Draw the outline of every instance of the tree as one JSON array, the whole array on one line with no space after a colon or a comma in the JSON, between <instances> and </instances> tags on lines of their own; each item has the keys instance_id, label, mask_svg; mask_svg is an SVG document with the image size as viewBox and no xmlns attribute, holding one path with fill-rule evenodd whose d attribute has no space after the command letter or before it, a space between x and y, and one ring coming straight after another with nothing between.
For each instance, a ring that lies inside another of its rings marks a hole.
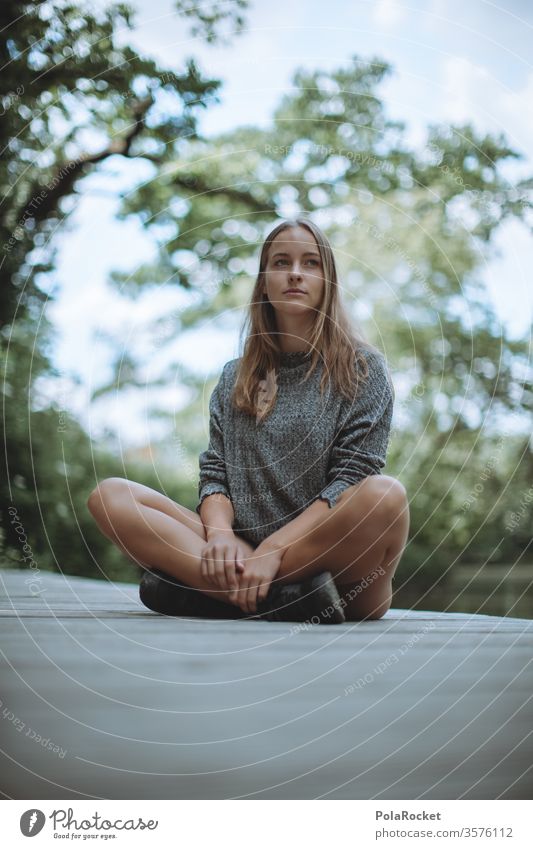
<instances>
[{"instance_id":1,"label":"tree","mask_svg":"<svg viewBox=\"0 0 533 849\"><path fill-rule=\"evenodd\" d=\"M70 541L79 520L83 534L101 551L103 541L87 513L85 503L93 479L91 444L86 433L70 418L64 431L59 427L57 405L36 402L34 389L40 377L55 374L49 358L50 325L44 313L54 283L54 235L67 221L83 188L84 179L109 158L149 161L154 169L163 162L168 148L176 149L182 139L196 137L197 114L217 100L220 81L203 76L193 58L184 59L182 72L165 68L126 45L119 45L119 31L132 27L132 10L120 2L98 12L67 0L40 3L5 1L0 8L3 119L0 131L0 189L3 213L0 228L0 348L3 378L4 444L0 496L6 559L20 563L20 540L7 510L17 510L34 555L43 566L56 566L54 549L64 553L63 565L72 571L91 572L93 568L82 545L75 552ZM233 0L213 12L182 1L175 6L213 42L226 26L241 28L247 0ZM100 460L109 473L123 471L117 457L105 456Z\"/></svg>"}]
</instances>

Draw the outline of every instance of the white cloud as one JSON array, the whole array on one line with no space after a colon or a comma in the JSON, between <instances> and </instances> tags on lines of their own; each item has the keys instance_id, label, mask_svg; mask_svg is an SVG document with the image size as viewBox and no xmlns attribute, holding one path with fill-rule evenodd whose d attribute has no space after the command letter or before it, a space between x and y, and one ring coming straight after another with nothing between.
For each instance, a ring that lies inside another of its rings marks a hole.
<instances>
[{"instance_id":1,"label":"white cloud","mask_svg":"<svg viewBox=\"0 0 533 849\"><path fill-rule=\"evenodd\" d=\"M474 63L466 58L457 56L446 59L443 68L443 99L441 104L443 119L453 122L462 122L471 121L480 129L492 132L504 132L511 145L524 153L529 152L533 145L533 112L530 107L533 100L533 73L529 74L521 89L511 90L490 73L487 68Z\"/></svg>"},{"instance_id":2,"label":"white cloud","mask_svg":"<svg viewBox=\"0 0 533 849\"><path fill-rule=\"evenodd\" d=\"M404 20L407 15L406 7L397 0L378 0L374 3L372 16L375 23L384 27L392 27L396 26Z\"/></svg>"},{"instance_id":3,"label":"white cloud","mask_svg":"<svg viewBox=\"0 0 533 849\"><path fill-rule=\"evenodd\" d=\"M495 256L485 269L484 278L487 289L497 313L505 324L507 332L514 338L523 338L529 335L529 329L533 321L533 291L530 284L530 271L533 261L533 242L530 234L524 225L517 221L506 221L497 234L494 245L499 255Z\"/></svg>"}]
</instances>

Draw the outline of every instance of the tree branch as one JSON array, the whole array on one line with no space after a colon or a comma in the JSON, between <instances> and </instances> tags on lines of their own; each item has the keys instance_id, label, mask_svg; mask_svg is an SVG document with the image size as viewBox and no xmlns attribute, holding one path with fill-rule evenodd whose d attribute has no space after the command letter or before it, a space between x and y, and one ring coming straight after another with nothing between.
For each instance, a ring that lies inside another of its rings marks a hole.
<instances>
[{"instance_id":1,"label":"tree branch","mask_svg":"<svg viewBox=\"0 0 533 849\"><path fill-rule=\"evenodd\" d=\"M85 168L89 165L95 165L113 155L121 155L125 157L130 157L130 152L133 141L142 131L145 127L146 114L153 103L153 98L149 96L141 100L133 101L133 121L131 127L125 135L111 141L105 149L97 153L91 154L85 153L76 158L63 163L57 172L44 189L34 185L31 196L17 216L17 222L23 222L29 219L39 222L43 221L56 211L60 200L73 192L74 183L82 176Z\"/></svg>"}]
</instances>

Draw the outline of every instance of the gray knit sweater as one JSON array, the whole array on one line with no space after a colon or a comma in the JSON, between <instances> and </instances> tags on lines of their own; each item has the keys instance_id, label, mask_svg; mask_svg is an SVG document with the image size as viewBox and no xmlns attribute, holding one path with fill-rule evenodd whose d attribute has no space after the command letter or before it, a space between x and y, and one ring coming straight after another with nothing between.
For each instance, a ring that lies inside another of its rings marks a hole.
<instances>
[{"instance_id":1,"label":"gray knit sweater","mask_svg":"<svg viewBox=\"0 0 533 849\"><path fill-rule=\"evenodd\" d=\"M209 447L199 455L200 472L198 514L203 498L216 492L224 493L232 502L235 516L232 530L256 545L297 516L317 499L323 499L332 507L345 489L370 475L380 474L386 459L393 408L393 392L385 356L363 348L369 371L365 382L360 382L354 399L349 400L336 391L332 379L321 396L320 386L323 364L319 363L305 383L300 384L310 365L311 354L304 352L282 353L277 378L278 387L275 407L263 421L234 408L229 401L239 362L236 358L226 363L210 399Z\"/></svg>"}]
</instances>

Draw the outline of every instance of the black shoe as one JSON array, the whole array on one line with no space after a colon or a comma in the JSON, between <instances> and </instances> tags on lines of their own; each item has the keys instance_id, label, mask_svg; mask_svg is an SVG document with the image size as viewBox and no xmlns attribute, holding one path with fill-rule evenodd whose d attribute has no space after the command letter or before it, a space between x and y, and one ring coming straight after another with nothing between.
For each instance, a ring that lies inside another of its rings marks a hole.
<instances>
[{"instance_id":1,"label":"black shoe","mask_svg":"<svg viewBox=\"0 0 533 849\"><path fill-rule=\"evenodd\" d=\"M140 582L139 593L141 602L152 611L170 616L196 617L214 619L241 619L247 615L242 610L234 605L217 600L189 586L166 574L156 570L145 570Z\"/></svg>"},{"instance_id":2,"label":"black shoe","mask_svg":"<svg viewBox=\"0 0 533 849\"><path fill-rule=\"evenodd\" d=\"M310 622L314 624L340 624L345 622L344 612L340 602L340 597L330 572L325 571L299 583L291 584L272 584L265 600L257 605L257 611L261 618L270 621L283 621Z\"/></svg>"}]
</instances>

